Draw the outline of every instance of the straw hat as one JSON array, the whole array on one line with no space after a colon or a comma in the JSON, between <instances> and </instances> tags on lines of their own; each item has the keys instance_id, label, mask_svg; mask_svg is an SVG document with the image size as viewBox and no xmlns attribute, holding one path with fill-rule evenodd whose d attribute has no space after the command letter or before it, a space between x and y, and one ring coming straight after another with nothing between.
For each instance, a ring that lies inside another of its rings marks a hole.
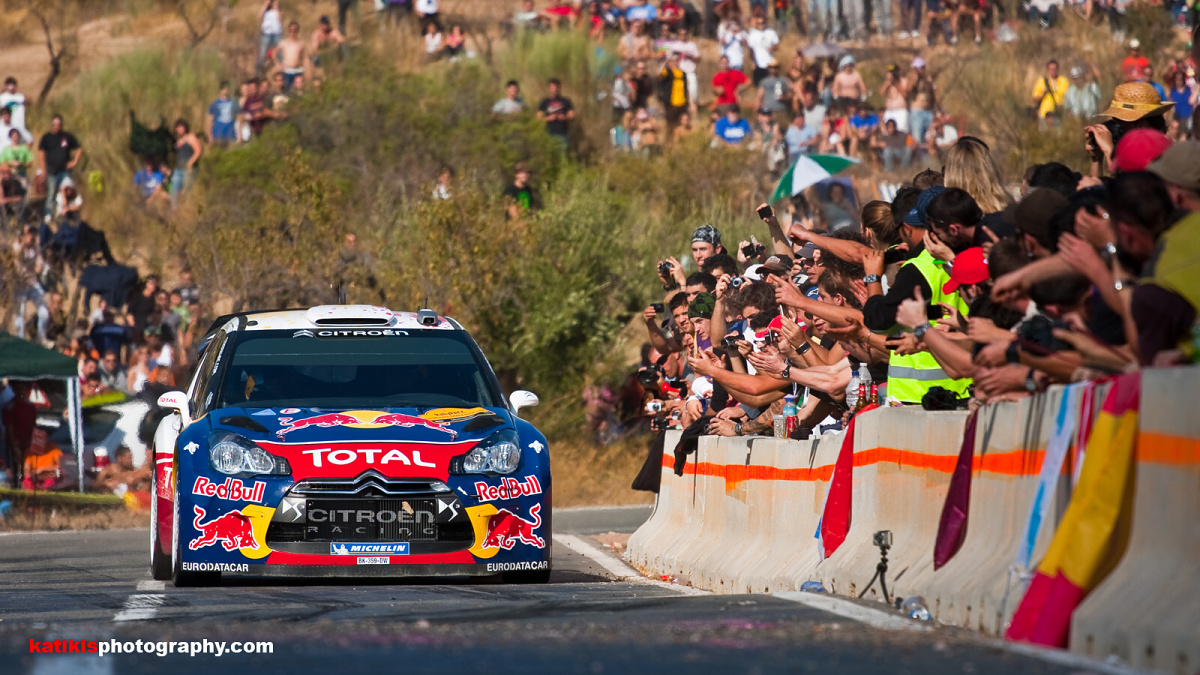
<instances>
[{"instance_id":1,"label":"straw hat","mask_svg":"<svg viewBox=\"0 0 1200 675\"><path fill-rule=\"evenodd\" d=\"M1150 116L1163 114L1175 104L1171 102L1163 102L1154 87L1148 83L1142 82L1133 82L1117 85L1110 107L1097 116L1101 119L1115 118L1122 121L1131 122Z\"/></svg>"}]
</instances>

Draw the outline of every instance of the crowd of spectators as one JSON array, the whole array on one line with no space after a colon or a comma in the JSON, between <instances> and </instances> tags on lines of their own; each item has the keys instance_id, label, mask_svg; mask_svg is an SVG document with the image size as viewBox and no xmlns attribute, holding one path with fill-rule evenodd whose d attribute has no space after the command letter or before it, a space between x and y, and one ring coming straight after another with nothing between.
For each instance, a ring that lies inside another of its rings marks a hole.
<instances>
[{"instance_id":1,"label":"crowd of spectators","mask_svg":"<svg viewBox=\"0 0 1200 675\"><path fill-rule=\"evenodd\" d=\"M657 268L664 299L644 309L647 339L639 369L619 395L591 397L590 421L603 424L605 407L650 418L655 429L684 428L684 444L699 435L785 435L800 439L839 429L866 402L931 410L963 408L1032 395L1053 384L1102 379L1143 367L1171 367L1200 361L1200 141L1171 141L1165 116L1169 108L1146 82L1124 84L1100 118L1104 120L1084 149L1095 157L1094 173L1085 176L1055 162L1030 166L1018 188L1004 185L990 148L977 137L962 136L946 150L941 171L925 170L906 181L892 200L865 203L859 224L828 230L807 211L809 202L800 195L780 214L764 203L758 210L770 246L744 241L730 249L716 228L706 224L692 233L690 257L666 257ZM1155 105L1128 103L1153 96Z\"/></svg>"}]
</instances>

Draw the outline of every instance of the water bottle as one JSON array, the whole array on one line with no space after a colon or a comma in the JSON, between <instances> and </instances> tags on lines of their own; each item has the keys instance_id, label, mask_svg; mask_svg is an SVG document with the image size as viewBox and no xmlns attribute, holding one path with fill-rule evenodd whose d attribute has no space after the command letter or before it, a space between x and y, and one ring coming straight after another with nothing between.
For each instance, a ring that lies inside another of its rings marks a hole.
<instances>
[{"instance_id":1,"label":"water bottle","mask_svg":"<svg viewBox=\"0 0 1200 675\"><path fill-rule=\"evenodd\" d=\"M854 367L850 381L846 388L846 405L849 410L854 410L858 400L858 395L860 380L860 374L858 368Z\"/></svg>"},{"instance_id":2,"label":"water bottle","mask_svg":"<svg viewBox=\"0 0 1200 675\"><path fill-rule=\"evenodd\" d=\"M932 617L926 606L924 597L919 596L913 596L904 600L901 606L901 611L911 618L924 621L931 621Z\"/></svg>"},{"instance_id":3,"label":"water bottle","mask_svg":"<svg viewBox=\"0 0 1200 675\"><path fill-rule=\"evenodd\" d=\"M803 583L800 588L801 592L823 593L827 592L820 581L811 580Z\"/></svg>"},{"instance_id":4,"label":"water bottle","mask_svg":"<svg viewBox=\"0 0 1200 675\"><path fill-rule=\"evenodd\" d=\"M795 395L788 394L784 398L784 404L782 410L782 414L784 418L785 430L785 436L790 438L796 427L797 419L797 414L796 399Z\"/></svg>"}]
</instances>

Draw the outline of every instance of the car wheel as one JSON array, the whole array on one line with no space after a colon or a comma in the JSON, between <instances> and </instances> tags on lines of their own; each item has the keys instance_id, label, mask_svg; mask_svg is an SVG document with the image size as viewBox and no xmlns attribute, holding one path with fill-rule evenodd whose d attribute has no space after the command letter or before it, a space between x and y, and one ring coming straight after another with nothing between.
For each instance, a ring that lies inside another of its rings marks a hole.
<instances>
[{"instance_id":1,"label":"car wheel","mask_svg":"<svg viewBox=\"0 0 1200 675\"><path fill-rule=\"evenodd\" d=\"M150 568L153 579L165 581L172 578L172 555L163 552L160 531L159 513L158 478L157 464L154 470L155 476L151 497L150 555Z\"/></svg>"},{"instance_id":2,"label":"car wheel","mask_svg":"<svg viewBox=\"0 0 1200 675\"><path fill-rule=\"evenodd\" d=\"M173 560L171 577L174 587L191 587L217 585L220 580L220 572L188 572L182 570L182 543L180 537L180 522L179 499L173 499L172 542Z\"/></svg>"},{"instance_id":3,"label":"car wheel","mask_svg":"<svg viewBox=\"0 0 1200 675\"><path fill-rule=\"evenodd\" d=\"M521 584L544 584L548 582L551 574L550 570L538 570L534 571L521 571L505 572L500 575L504 583Z\"/></svg>"}]
</instances>

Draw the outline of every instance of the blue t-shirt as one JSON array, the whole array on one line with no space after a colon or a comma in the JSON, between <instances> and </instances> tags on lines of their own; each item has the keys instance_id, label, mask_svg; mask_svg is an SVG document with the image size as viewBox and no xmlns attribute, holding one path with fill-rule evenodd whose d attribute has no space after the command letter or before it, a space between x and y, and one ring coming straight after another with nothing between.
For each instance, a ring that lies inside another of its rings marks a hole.
<instances>
[{"instance_id":1,"label":"blue t-shirt","mask_svg":"<svg viewBox=\"0 0 1200 675\"><path fill-rule=\"evenodd\" d=\"M1169 100L1175 102L1174 111L1175 119L1180 120L1186 120L1192 117L1194 107L1190 102L1190 97L1191 93L1189 89L1178 91L1172 89L1169 93Z\"/></svg>"},{"instance_id":2,"label":"blue t-shirt","mask_svg":"<svg viewBox=\"0 0 1200 675\"><path fill-rule=\"evenodd\" d=\"M1149 82L1155 89L1158 93L1160 97L1160 100L1167 100L1167 93L1165 89L1162 85L1157 82Z\"/></svg>"},{"instance_id":3,"label":"blue t-shirt","mask_svg":"<svg viewBox=\"0 0 1200 675\"><path fill-rule=\"evenodd\" d=\"M656 20L657 16L657 8L653 5L648 3L645 5L636 5L629 7L626 11L626 17L627 21L641 20L647 22L652 22Z\"/></svg>"},{"instance_id":4,"label":"blue t-shirt","mask_svg":"<svg viewBox=\"0 0 1200 675\"><path fill-rule=\"evenodd\" d=\"M858 129L865 129L879 126L879 117L873 113L865 116L860 114L850 117L849 122L852 127Z\"/></svg>"},{"instance_id":5,"label":"blue t-shirt","mask_svg":"<svg viewBox=\"0 0 1200 675\"><path fill-rule=\"evenodd\" d=\"M157 170L148 173L144 168L136 172L134 178L134 184L141 192L143 199L149 199L154 192L163 182L163 176L161 172Z\"/></svg>"},{"instance_id":6,"label":"blue t-shirt","mask_svg":"<svg viewBox=\"0 0 1200 675\"><path fill-rule=\"evenodd\" d=\"M817 136L817 130L807 126L798 128L790 124L785 134L785 139L788 149L789 158L792 162L801 155L806 154L812 142Z\"/></svg>"},{"instance_id":7,"label":"blue t-shirt","mask_svg":"<svg viewBox=\"0 0 1200 675\"><path fill-rule=\"evenodd\" d=\"M727 118L722 118L716 122L715 129L716 135L721 138L728 144L736 145L742 143L751 133L750 125L745 119L739 119L737 123L730 123Z\"/></svg>"},{"instance_id":8,"label":"blue t-shirt","mask_svg":"<svg viewBox=\"0 0 1200 675\"><path fill-rule=\"evenodd\" d=\"M214 141L223 140L236 141L236 134L234 125L236 102L230 99L217 99L210 106L208 113L213 116L213 123L212 132Z\"/></svg>"}]
</instances>

